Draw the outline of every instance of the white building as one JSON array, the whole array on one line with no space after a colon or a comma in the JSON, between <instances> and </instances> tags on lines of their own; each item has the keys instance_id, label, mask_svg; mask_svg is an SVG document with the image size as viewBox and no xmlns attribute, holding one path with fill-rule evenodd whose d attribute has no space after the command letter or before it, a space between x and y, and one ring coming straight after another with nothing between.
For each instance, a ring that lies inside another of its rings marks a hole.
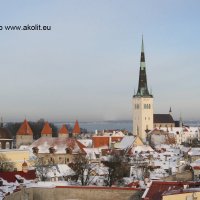
<instances>
[{"instance_id":1,"label":"white building","mask_svg":"<svg viewBox=\"0 0 200 200\"><path fill-rule=\"evenodd\" d=\"M196 139L200 139L200 131L198 127L183 127L185 126L181 127L165 128L163 127L159 129L167 132L170 134L174 134L175 140L176 140L176 144L181 145L179 144L186 143L192 143L192 140L196 138Z\"/></svg>"},{"instance_id":2,"label":"white building","mask_svg":"<svg viewBox=\"0 0 200 200\"><path fill-rule=\"evenodd\" d=\"M137 93L133 95L133 135L137 135L141 138L143 142L146 142L146 134L148 130L152 130L153 128L153 95L149 93L147 84L147 80L145 62L145 58L143 40L142 38L142 44L141 55L140 66L139 81Z\"/></svg>"}]
</instances>

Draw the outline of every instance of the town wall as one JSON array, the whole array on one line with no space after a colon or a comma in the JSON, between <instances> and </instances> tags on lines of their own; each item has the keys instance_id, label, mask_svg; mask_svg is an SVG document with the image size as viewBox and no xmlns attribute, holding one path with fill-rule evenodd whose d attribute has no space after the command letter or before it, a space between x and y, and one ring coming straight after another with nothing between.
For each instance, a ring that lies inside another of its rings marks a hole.
<instances>
[{"instance_id":1,"label":"town wall","mask_svg":"<svg viewBox=\"0 0 200 200\"><path fill-rule=\"evenodd\" d=\"M181 173L177 173L176 175L173 175L163 178L164 181L192 181L193 179L193 173L191 171L187 170Z\"/></svg>"},{"instance_id":2,"label":"town wall","mask_svg":"<svg viewBox=\"0 0 200 200\"><path fill-rule=\"evenodd\" d=\"M114 199L121 200L138 200L140 199L143 192L142 190L131 188L118 188L114 187L110 188L104 187L86 187L66 186L58 186L60 187L52 188L25 188L8 196L6 196L5 200L21 200L25 199L32 200L72 200L70 199L77 200L110 200Z\"/></svg>"}]
</instances>

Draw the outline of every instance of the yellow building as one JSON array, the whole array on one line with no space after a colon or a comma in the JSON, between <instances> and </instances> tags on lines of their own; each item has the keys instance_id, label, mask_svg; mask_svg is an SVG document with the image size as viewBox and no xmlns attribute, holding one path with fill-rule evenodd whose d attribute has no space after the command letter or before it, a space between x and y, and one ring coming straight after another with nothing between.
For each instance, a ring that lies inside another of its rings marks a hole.
<instances>
[{"instance_id":1,"label":"yellow building","mask_svg":"<svg viewBox=\"0 0 200 200\"><path fill-rule=\"evenodd\" d=\"M170 193L170 191L163 195L163 196L162 200L200 200L200 189L194 188L196 189L192 188L191 189L187 189L181 190L171 191Z\"/></svg>"},{"instance_id":2,"label":"yellow building","mask_svg":"<svg viewBox=\"0 0 200 200\"><path fill-rule=\"evenodd\" d=\"M15 170L20 171L22 170L22 164L24 163L24 159L27 163L29 167L30 166L29 159L29 151L27 150L10 149L9 149L1 149L0 152L0 154L4 155L8 161L5 162L10 162L14 163L15 167Z\"/></svg>"}]
</instances>

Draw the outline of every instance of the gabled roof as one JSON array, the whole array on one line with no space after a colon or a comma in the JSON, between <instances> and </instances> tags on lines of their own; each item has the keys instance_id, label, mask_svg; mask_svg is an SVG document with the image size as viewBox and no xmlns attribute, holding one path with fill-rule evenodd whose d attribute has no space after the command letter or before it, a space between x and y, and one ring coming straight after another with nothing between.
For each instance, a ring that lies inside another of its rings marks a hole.
<instances>
[{"instance_id":1,"label":"gabled roof","mask_svg":"<svg viewBox=\"0 0 200 200\"><path fill-rule=\"evenodd\" d=\"M45 122L44 126L41 132L41 134L52 134L52 129L49 124L48 122Z\"/></svg>"},{"instance_id":2,"label":"gabled roof","mask_svg":"<svg viewBox=\"0 0 200 200\"><path fill-rule=\"evenodd\" d=\"M76 141L76 142L80 149L83 151L83 148L86 148L86 146L77 140Z\"/></svg>"},{"instance_id":3,"label":"gabled roof","mask_svg":"<svg viewBox=\"0 0 200 200\"><path fill-rule=\"evenodd\" d=\"M136 138L135 136L127 136L123 137L123 138L118 146L118 148L122 149L126 149L132 146L133 145Z\"/></svg>"},{"instance_id":4,"label":"gabled roof","mask_svg":"<svg viewBox=\"0 0 200 200\"><path fill-rule=\"evenodd\" d=\"M68 130L65 124L63 124L58 133L61 134L68 134Z\"/></svg>"},{"instance_id":5,"label":"gabled roof","mask_svg":"<svg viewBox=\"0 0 200 200\"><path fill-rule=\"evenodd\" d=\"M78 121L76 120L73 130L73 133L78 134L82 133L81 132Z\"/></svg>"},{"instance_id":6,"label":"gabled roof","mask_svg":"<svg viewBox=\"0 0 200 200\"><path fill-rule=\"evenodd\" d=\"M32 129L31 129L29 124L27 120L25 119L23 123L21 125L19 129L16 134L19 135L33 135Z\"/></svg>"},{"instance_id":7,"label":"gabled roof","mask_svg":"<svg viewBox=\"0 0 200 200\"><path fill-rule=\"evenodd\" d=\"M153 122L156 123L174 123L174 121L171 115L169 114L154 114L153 117Z\"/></svg>"}]
</instances>

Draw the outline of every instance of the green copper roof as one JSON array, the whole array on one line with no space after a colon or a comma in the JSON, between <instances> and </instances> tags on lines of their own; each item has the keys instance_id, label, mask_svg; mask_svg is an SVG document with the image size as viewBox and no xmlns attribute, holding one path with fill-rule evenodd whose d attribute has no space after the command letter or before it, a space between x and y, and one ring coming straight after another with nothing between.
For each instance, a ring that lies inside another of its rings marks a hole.
<instances>
[{"instance_id":1,"label":"green copper roof","mask_svg":"<svg viewBox=\"0 0 200 200\"><path fill-rule=\"evenodd\" d=\"M144 46L143 37L142 38L141 54L140 65L140 67L139 80L137 94L133 96L149 97L153 97L149 92L148 90L147 81L146 71L145 60Z\"/></svg>"}]
</instances>

